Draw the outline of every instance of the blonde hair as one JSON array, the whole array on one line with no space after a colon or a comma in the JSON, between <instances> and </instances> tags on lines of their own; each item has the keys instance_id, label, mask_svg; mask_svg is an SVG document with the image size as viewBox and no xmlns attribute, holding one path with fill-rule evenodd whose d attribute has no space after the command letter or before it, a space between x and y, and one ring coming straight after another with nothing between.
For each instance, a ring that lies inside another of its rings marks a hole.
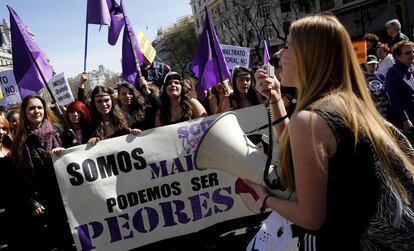
<instances>
[{"instance_id":1,"label":"blonde hair","mask_svg":"<svg viewBox=\"0 0 414 251\"><path fill-rule=\"evenodd\" d=\"M295 112L307 109L313 110L318 109L339 114L347 126L354 134L356 148L361 133L371 141L386 176L392 186L398 191L402 198L407 199L407 193L398 178L395 168L399 163L395 163L395 156L399 157L404 165L413 173L414 165L404 153L402 144L395 139L390 130L385 124L384 120L378 112L365 83L364 77L354 52L350 38L345 28L334 16L326 15L312 15L293 22L290 29L290 48L294 53L295 66L294 70L298 80L298 97ZM280 139L282 175L283 181L288 188L295 191L295 183L291 148L287 130L285 130Z\"/></svg>"}]
</instances>

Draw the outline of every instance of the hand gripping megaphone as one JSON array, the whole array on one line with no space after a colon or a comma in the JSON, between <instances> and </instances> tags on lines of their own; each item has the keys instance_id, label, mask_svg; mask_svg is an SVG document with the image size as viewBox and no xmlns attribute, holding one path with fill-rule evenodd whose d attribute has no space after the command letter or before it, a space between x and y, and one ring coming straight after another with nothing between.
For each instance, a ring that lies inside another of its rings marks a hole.
<instances>
[{"instance_id":1,"label":"hand gripping megaphone","mask_svg":"<svg viewBox=\"0 0 414 251\"><path fill-rule=\"evenodd\" d=\"M218 169L232 174L240 178L249 180L258 184L262 184L266 186L270 193L277 197L289 200L295 199L294 194L286 189L273 189L266 185L263 177L267 156L256 147L248 138L244 133L239 125L236 113L232 112L226 112L215 119L199 141L195 154L194 160L195 168L199 170L210 169ZM280 170L276 167L276 163L273 162L269 169L268 177L272 184L279 183L279 176Z\"/></svg>"}]
</instances>

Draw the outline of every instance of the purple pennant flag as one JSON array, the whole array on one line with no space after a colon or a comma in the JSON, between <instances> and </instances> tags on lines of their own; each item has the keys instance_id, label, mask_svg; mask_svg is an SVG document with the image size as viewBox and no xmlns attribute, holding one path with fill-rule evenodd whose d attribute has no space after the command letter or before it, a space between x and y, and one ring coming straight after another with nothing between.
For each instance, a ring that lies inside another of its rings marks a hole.
<instances>
[{"instance_id":1,"label":"purple pennant flag","mask_svg":"<svg viewBox=\"0 0 414 251\"><path fill-rule=\"evenodd\" d=\"M121 1L123 13L124 11L125 25L123 36L122 55L122 65L123 79L131 84L135 84L135 81L137 73L137 67L141 67L136 65L143 63L143 57L139 47L138 41L132 26L129 21L126 15L124 6ZM133 51L130 43L131 38L134 50L135 50L135 55ZM137 63L134 56L136 55L138 61Z\"/></svg>"},{"instance_id":2,"label":"purple pennant flag","mask_svg":"<svg viewBox=\"0 0 414 251\"><path fill-rule=\"evenodd\" d=\"M197 92L200 98L205 98L205 91L218 83L230 78L230 73L219 43L214 27L208 13L207 7L205 8L206 14L205 22L203 30L199 38L195 54L192 61L192 70L199 80L196 86Z\"/></svg>"},{"instance_id":3,"label":"purple pennant flag","mask_svg":"<svg viewBox=\"0 0 414 251\"><path fill-rule=\"evenodd\" d=\"M115 45L118 39L120 33L125 23L123 14L121 6L114 0L107 0L108 10L109 8L110 18L111 20L109 29L108 34L108 43L111 45Z\"/></svg>"},{"instance_id":4,"label":"purple pennant flag","mask_svg":"<svg viewBox=\"0 0 414 251\"><path fill-rule=\"evenodd\" d=\"M111 21L111 19L107 2L107 0L88 0L87 5L87 16L86 20L87 24L89 24L110 25Z\"/></svg>"},{"instance_id":5,"label":"purple pennant flag","mask_svg":"<svg viewBox=\"0 0 414 251\"><path fill-rule=\"evenodd\" d=\"M27 28L13 9L9 5L8 7L10 14L11 37L12 43L13 71L20 93L22 99L27 96L34 94L41 90L45 85L45 84L41 76L42 73L46 81L49 81L53 74L53 70L52 68L46 59L43 53L39 48L29 33Z\"/></svg>"},{"instance_id":6,"label":"purple pennant flag","mask_svg":"<svg viewBox=\"0 0 414 251\"><path fill-rule=\"evenodd\" d=\"M269 60L270 58L268 49L266 40L263 40L263 64L269 64Z\"/></svg>"}]
</instances>

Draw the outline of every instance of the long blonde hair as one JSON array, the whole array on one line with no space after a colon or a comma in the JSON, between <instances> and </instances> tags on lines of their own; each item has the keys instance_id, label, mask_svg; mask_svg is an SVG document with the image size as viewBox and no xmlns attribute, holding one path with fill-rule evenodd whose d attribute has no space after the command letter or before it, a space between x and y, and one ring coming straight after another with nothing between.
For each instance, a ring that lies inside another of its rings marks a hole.
<instances>
[{"instance_id":1,"label":"long blonde hair","mask_svg":"<svg viewBox=\"0 0 414 251\"><path fill-rule=\"evenodd\" d=\"M402 198L407 199L407 193L399 180L398 175L395 171L395 156L399 157L405 166L413 173L414 165L404 152L403 146L394 137L376 108L365 82L364 77L354 52L350 38L345 28L334 16L326 15L312 15L293 22L290 29L290 47L294 52L294 69L298 82L298 97L295 112L307 109L313 110L318 109L337 113L353 133L355 140L355 148L358 143L358 138L361 133L371 141L386 176L392 186L398 191ZM285 130L280 139L280 153L283 181L288 188L295 191L295 183L291 148L287 130Z\"/></svg>"}]
</instances>

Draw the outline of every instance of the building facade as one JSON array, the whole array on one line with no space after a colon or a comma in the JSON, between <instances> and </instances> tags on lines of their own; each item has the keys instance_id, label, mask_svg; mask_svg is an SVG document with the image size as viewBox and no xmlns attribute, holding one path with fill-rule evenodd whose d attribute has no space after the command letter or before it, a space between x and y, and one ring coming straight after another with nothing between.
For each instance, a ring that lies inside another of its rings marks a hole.
<instances>
[{"instance_id":1,"label":"building facade","mask_svg":"<svg viewBox=\"0 0 414 251\"><path fill-rule=\"evenodd\" d=\"M261 56L256 55L262 52L262 42L265 38L272 54L285 43L290 23L300 17L309 13L328 12L335 14L347 29L352 39L356 40L362 38L364 34L369 32L377 34L382 40L386 39L385 24L388 20L396 18L402 22L402 31L412 39L414 30L414 12L409 10L414 10L414 1L410 0L209 0L190 0L195 26L195 30L198 35L202 32L205 19L205 8L206 4L221 43L251 48L251 67L260 63Z\"/></svg>"},{"instance_id":2,"label":"building facade","mask_svg":"<svg viewBox=\"0 0 414 251\"><path fill-rule=\"evenodd\" d=\"M0 70L8 70L12 68L12 63L11 40L10 27L8 23L4 18L2 22L0 25Z\"/></svg>"}]
</instances>

